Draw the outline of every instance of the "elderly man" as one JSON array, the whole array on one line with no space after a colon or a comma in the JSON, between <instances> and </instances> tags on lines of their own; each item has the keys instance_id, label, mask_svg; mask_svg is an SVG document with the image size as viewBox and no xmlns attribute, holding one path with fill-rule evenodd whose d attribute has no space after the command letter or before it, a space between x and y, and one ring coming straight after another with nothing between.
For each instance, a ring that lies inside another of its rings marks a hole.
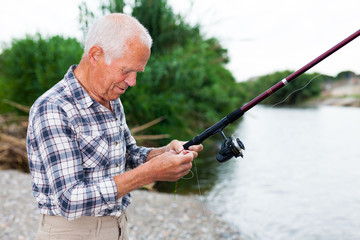
<instances>
[{"instance_id":1,"label":"elderly man","mask_svg":"<svg viewBox=\"0 0 360 240\"><path fill-rule=\"evenodd\" d=\"M126 123L123 107L119 98L129 86L135 86L137 72L143 71L150 56L151 38L147 31L135 18L122 14L111 14L96 21L88 33L85 45L85 52L78 66L72 65L63 79L39 98L32 107L30 113L27 142L29 162L32 179L33 194L37 201L41 216L37 239L127 239L127 222L126 209L131 201L130 191L155 181L175 181L188 173L192 166L192 161L202 149L202 145L192 146L189 150L184 150L180 141L173 140L166 146L159 148L138 147Z\"/></svg>"}]
</instances>

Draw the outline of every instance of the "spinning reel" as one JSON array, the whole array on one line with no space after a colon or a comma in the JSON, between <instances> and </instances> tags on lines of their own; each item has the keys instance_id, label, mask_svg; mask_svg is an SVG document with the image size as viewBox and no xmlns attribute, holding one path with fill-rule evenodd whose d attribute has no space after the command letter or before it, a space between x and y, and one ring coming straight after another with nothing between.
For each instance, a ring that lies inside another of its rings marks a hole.
<instances>
[{"instance_id":1,"label":"spinning reel","mask_svg":"<svg viewBox=\"0 0 360 240\"><path fill-rule=\"evenodd\" d=\"M189 148L189 146L199 144L209 137L217 133L220 133L224 139L220 149L215 158L221 163L225 162L234 157L239 157L239 156L243 157L242 150L245 150L244 144L239 139L232 136L227 138L223 131L226 126L234 121L243 115L243 111L239 108L228 115L215 124L183 145L185 150Z\"/></svg>"},{"instance_id":2,"label":"spinning reel","mask_svg":"<svg viewBox=\"0 0 360 240\"><path fill-rule=\"evenodd\" d=\"M224 131L219 131L222 136L223 136L224 140L219 151L216 156L216 158L220 163L227 161L233 157L243 157L243 155L242 150L246 150L244 145L239 138L235 138L234 136L227 138L223 132Z\"/></svg>"}]
</instances>

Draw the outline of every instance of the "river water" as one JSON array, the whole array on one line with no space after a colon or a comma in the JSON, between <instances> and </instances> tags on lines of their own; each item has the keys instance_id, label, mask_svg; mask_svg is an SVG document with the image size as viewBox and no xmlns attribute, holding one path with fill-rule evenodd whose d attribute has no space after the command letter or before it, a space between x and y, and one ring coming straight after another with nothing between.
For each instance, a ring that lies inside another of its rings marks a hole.
<instances>
[{"instance_id":1,"label":"river water","mask_svg":"<svg viewBox=\"0 0 360 240\"><path fill-rule=\"evenodd\" d=\"M330 107L302 108L270 108L262 106L256 106L245 114L234 135L240 138L246 146L244 159L235 158L225 163L215 165L216 177L211 181L212 187L202 191L204 200L211 209L239 228L242 233L244 239L259 240L300 240L322 239L326 240L351 239L360 239L360 108ZM205 169L198 167L201 187L206 185L206 175L211 176L212 172L206 173Z\"/></svg>"}]
</instances>

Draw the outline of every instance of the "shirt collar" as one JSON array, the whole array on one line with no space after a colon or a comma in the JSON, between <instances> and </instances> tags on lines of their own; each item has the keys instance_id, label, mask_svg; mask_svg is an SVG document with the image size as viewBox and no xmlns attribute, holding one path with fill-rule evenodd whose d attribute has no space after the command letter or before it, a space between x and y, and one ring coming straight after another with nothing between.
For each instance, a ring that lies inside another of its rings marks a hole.
<instances>
[{"instance_id":1,"label":"shirt collar","mask_svg":"<svg viewBox=\"0 0 360 240\"><path fill-rule=\"evenodd\" d=\"M76 69L77 65L72 65L69 69L64 78L68 85L71 93L75 100L81 107L82 108L89 108L93 103L94 105L95 100L91 98L91 97L85 90L78 81L75 76L74 71Z\"/></svg>"}]
</instances>

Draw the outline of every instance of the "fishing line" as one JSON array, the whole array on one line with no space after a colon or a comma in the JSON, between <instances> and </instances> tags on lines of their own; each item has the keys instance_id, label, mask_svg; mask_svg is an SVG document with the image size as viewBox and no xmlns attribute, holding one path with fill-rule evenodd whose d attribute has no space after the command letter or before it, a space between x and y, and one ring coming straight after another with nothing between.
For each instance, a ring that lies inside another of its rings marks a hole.
<instances>
[{"instance_id":1,"label":"fishing line","mask_svg":"<svg viewBox=\"0 0 360 240\"><path fill-rule=\"evenodd\" d=\"M180 179L186 180L189 180L193 178L194 176L194 175L193 171L189 170L191 171L187 174L191 173L191 176L189 177L185 177L185 176ZM187 175L186 174L186 176L187 176Z\"/></svg>"},{"instance_id":2,"label":"fishing line","mask_svg":"<svg viewBox=\"0 0 360 240\"><path fill-rule=\"evenodd\" d=\"M200 183L199 181L197 168L196 164L196 160L195 159L193 160L194 166L194 173L191 169L190 171L191 175L190 177L182 177L181 179L185 180L189 180L195 177L196 177L196 181L198 189L199 197L200 197L200 201L204 215L207 215L205 209L205 208L201 191ZM176 196L178 185L178 181L176 181L176 184L174 192L175 196Z\"/></svg>"},{"instance_id":3,"label":"fishing line","mask_svg":"<svg viewBox=\"0 0 360 240\"><path fill-rule=\"evenodd\" d=\"M194 159L193 163L194 162L195 175L196 177L198 189L200 198L200 203L201 201L202 209L205 216L206 214L206 213L203 200L201 192L200 184L199 182L198 173L197 169L196 162Z\"/></svg>"},{"instance_id":4,"label":"fishing line","mask_svg":"<svg viewBox=\"0 0 360 240\"><path fill-rule=\"evenodd\" d=\"M290 96L296 92L300 91L304 89L316 78L323 75L324 74L318 74L318 75L314 77L311 79L310 80L307 84L300 88L293 91L289 94L281 101L277 103L276 103L269 108L272 108L276 106L285 102Z\"/></svg>"}]
</instances>

